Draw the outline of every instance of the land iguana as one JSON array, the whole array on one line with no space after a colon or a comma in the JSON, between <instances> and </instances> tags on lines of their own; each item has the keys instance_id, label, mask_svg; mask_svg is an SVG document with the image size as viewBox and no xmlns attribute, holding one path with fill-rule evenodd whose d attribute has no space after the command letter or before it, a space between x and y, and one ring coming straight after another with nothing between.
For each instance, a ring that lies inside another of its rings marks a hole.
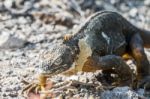
<instances>
[{"instance_id":1,"label":"land iguana","mask_svg":"<svg viewBox=\"0 0 150 99\"><path fill-rule=\"evenodd\" d=\"M138 84L139 85L146 88L149 85L150 81L150 65L146 55L144 51L144 47L149 47L150 43L150 32L145 30L140 29L134 26L119 14L115 12L107 11L101 11L103 12L98 12L88 18L80 27L77 31L72 34L65 36L64 39L63 43L54 44L50 49L41 55L41 59L43 59L42 65L40 67L39 85L43 87L45 86L46 82L46 78L56 74L62 73L65 74L73 74L79 71L88 71L86 72L98 70L100 69L106 71L112 71L118 74L119 78L121 78L121 82L119 83L124 83L127 81L131 82L133 73L129 66L126 64L122 57L125 53L127 53L133 57L135 59L137 68L137 76L136 76Z\"/></svg>"}]
</instances>

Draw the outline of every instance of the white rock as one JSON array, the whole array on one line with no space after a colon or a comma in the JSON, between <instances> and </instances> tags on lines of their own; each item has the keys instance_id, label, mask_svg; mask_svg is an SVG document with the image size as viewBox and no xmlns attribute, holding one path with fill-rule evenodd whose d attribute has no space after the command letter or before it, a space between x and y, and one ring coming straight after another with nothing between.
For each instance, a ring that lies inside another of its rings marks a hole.
<instances>
[{"instance_id":1,"label":"white rock","mask_svg":"<svg viewBox=\"0 0 150 99\"><path fill-rule=\"evenodd\" d=\"M106 10L119 12L113 5L106 3L107 4L103 4L104 9Z\"/></svg>"},{"instance_id":2,"label":"white rock","mask_svg":"<svg viewBox=\"0 0 150 99\"><path fill-rule=\"evenodd\" d=\"M80 82L87 83L87 81L88 81L86 77L82 77L82 75L79 79Z\"/></svg>"},{"instance_id":3,"label":"white rock","mask_svg":"<svg viewBox=\"0 0 150 99\"><path fill-rule=\"evenodd\" d=\"M112 4L116 4L120 2L120 0L110 0L111 5Z\"/></svg>"},{"instance_id":4,"label":"white rock","mask_svg":"<svg viewBox=\"0 0 150 99\"><path fill-rule=\"evenodd\" d=\"M78 81L79 79L79 77L75 75L73 75L66 79L67 81L74 80Z\"/></svg>"},{"instance_id":5,"label":"white rock","mask_svg":"<svg viewBox=\"0 0 150 99\"><path fill-rule=\"evenodd\" d=\"M106 91L101 94L101 99L140 99L138 98L143 96L139 96L136 92L132 91L129 87L118 87L116 88L111 91Z\"/></svg>"},{"instance_id":6,"label":"white rock","mask_svg":"<svg viewBox=\"0 0 150 99\"><path fill-rule=\"evenodd\" d=\"M6 8L11 8L13 1L14 0L5 0L4 5Z\"/></svg>"},{"instance_id":7,"label":"white rock","mask_svg":"<svg viewBox=\"0 0 150 99\"><path fill-rule=\"evenodd\" d=\"M23 47L26 42L25 40L18 38L8 33L4 33L4 31L0 36L0 48L3 49L15 48L19 48Z\"/></svg>"},{"instance_id":8,"label":"white rock","mask_svg":"<svg viewBox=\"0 0 150 99\"><path fill-rule=\"evenodd\" d=\"M129 14L131 17L135 17L136 16L138 11L137 12L137 8L132 8L129 13Z\"/></svg>"},{"instance_id":9,"label":"white rock","mask_svg":"<svg viewBox=\"0 0 150 99\"><path fill-rule=\"evenodd\" d=\"M144 3L146 6L150 6L150 0L145 0Z\"/></svg>"},{"instance_id":10,"label":"white rock","mask_svg":"<svg viewBox=\"0 0 150 99\"><path fill-rule=\"evenodd\" d=\"M128 6L124 3L120 4L120 10L124 12L126 12L130 10Z\"/></svg>"}]
</instances>

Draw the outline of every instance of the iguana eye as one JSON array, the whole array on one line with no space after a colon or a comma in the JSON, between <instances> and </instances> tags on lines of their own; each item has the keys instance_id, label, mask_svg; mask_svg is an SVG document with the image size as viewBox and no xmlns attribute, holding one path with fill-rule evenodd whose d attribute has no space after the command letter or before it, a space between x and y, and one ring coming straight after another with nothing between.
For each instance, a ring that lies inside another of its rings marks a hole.
<instances>
[{"instance_id":1,"label":"iguana eye","mask_svg":"<svg viewBox=\"0 0 150 99\"><path fill-rule=\"evenodd\" d=\"M54 63L56 65L60 65L62 63L62 59L61 58L57 58Z\"/></svg>"}]
</instances>

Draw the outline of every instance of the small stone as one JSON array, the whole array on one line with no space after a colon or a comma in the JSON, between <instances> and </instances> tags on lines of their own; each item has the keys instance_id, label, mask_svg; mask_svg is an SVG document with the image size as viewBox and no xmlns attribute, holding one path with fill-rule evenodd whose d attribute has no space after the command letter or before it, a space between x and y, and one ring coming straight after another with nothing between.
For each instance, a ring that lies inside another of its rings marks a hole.
<instances>
[{"instance_id":1,"label":"small stone","mask_svg":"<svg viewBox=\"0 0 150 99\"><path fill-rule=\"evenodd\" d=\"M86 92L83 99L90 99L89 96L88 92L87 94Z\"/></svg>"},{"instance_id":2,"label":"small stone","mask_svg":"<svg viewBox=\"0 0 150 99\"><path fill-rule=\"evenodd\" d=\"M88 92L88 90L84 88L81 88L80 92L82 92L80 94Z\"/></svg>"},{"instance_id":3,"label":"small stone","mask_svg":"<svg viewBox=\"0 0 150 99\"><path fill-rule=\"evenodd\" d=\"M6 72L9 76L10 75L14 72L11 70L10 70Z\"/></svg>"},{"instance_id":4,"label":"small stone","mask_svg":"<svg viewBox=\"0 0 150 99\"><path fill-rule=\"evenodd\" d=\"M145 18L144 15L140 14L139 17L139 19L143 22L145 22Z\"/></svg>"},{"instance_id":5,"label":"small stone","mask_svg":"<svg viewBox=\"0 0 150 99\"><path fill-rule=\"evenodd\" d=\"M72 97L73 96L73 92L75 92L75 90L73 89L67 89L67 91L65 92L68 96Z\"/></svg>"},{"instance_id":6,"label":"small stone","mask_svg":"<svg viewBox=\"0 0 150 99\"><path fill-rule=\"evenodd\" d=\"M119 0L110 0L110 3L114 5L115 4L119 3L121 1Z\"/></svg>"},{"instance_id":7,"label":"small stone","mask_svg":"<svg viewBox=\"0 0 150 99\"><path fill-rule=\"evenodd\" d=\"M128 87L117 87L115 88L111 91L106 91L101 94L101 99L139 99L139 95L135 92L133 91Z\"/></svg>"},{"instance_id":8,"label":"small stone","mask_svg":"<svg viewBox=\"0 0 150 99\"><path fill-rule=\"evenodd\" d=\"M118 11L113 5L106 3L104 4L103 5L103 6L105 10L114 11L118 12Z\"/></svg>"},{"instance_id":9,"label":"small stone","mask_svg":"<svg viewBox=\"0 0 150 99\"><path fill-rule=\"evenodd\" d=\"M6 93L3 93L3 97L6 97L7 96Z\"/></svg>"},{"instance_id":10,"label":"small stone","mask_svg":"<svg viewBox=\"0 0 150 99\"><path fill-rule=\"evenodd\" d=\"M19 17L18 20L19 23L22 24L27 24L29 22L23 17Z\"/></svg>"},{"instance_id":11,"label":"small stone","mask_svg":"<svg viewBox=\"0 0 150 99\"><path fill-rule=\"evenodd\" d=\"M62 94L59 95L59 96L54 99L64 99ZM43 97L43 99L44 99L44 98Z\"/></svg>"},{"instance_id":12,"label":"small stone","mask_svg":"<svg viewBox=\"0 0 150 99\"><path fill-rule=\"evenodd\" d=\"M144 0L144 5L149 6L150 6L150 0Z\"/></svg>"},{"instance_id":13,"label":"small stone","mask_svg":"<svg viewBox=\"0 0 150 99\"><path fill-rule=\"evenodd\" d=\"M55 76L57 77L53 77L53 80L56 82L61 82L66 78L62 79L64 78L61 76ZM52 80L52 79L51 78L51 80Z\"/></svg>"},{"instance_id":14,"label":"small stone","mask_svg":"<svg viewBox=\"0 0 150 99\"><path fill-rule=\"evenodd\" d=\"M4 31L0 36L0 48L3 49L15 48L19 48L23 47L26 42L25 40L15 37L12 35L8 33L4 33Z\"/></svg>"},{"instance_id":15,"label":"small stone","mask_svg":"<svg viewBox=\"0 0 150 99\"><path fill-rule=\"evenodd\" d=\"M45 94L40 94L40 99L46 99L47 97L47 95Z\"/></svg>"},{"instance_id":16,"label":"small stone","mask_svg":"<svg viewBox=\"0 0 150 99\"><path fill-rule=\"evenodd\" d=\"M69 80L76 80L76 81L80 79L78 76L74 75L66 79Z\"/></svg>"},{"instance_id":17,"label":"small stone","mask_svg":"<svg viewBox=\"0 0 150 99\"><path fill-rule=\"evenodd\" d=\"M95 99L93 95L90 95L88 99Z\"/></svg>"},{"instance_id":18,"label":"small stone","mask_svg":"<svg viewBox=\"0 0 150 99\"><path fill-rule=\"evenodd\" d=\"M6 8L11 8L13 3L13 0L9 1L11 0L5 0L4 5Z\"/></svg>"},{"instance_id":19,"label":"small stone","mask_svg":"<svg viewBox=\"0 0 150 99\"><path fill-rule=\"evenodd\" d=\"M9 93L9 96L12 97L17 97L17 92L13 92Z\"/></svg>"},{"instance_id":20,"label":"small stone","mask_svg":"<svg viewBox=\"0 0 150 99\"><path fill-rule=\"evenodd\" d=\"M125 12L129 11L129 7L125 4L124 3L120 4L120 9L121 11Z\"/></svg>"},{"instance_id":21,"label":"small stone","mask_svg":"<svg viewBox=\"0 0 150 99\"><path fill-rule=\"evenodd\" d=\"M76 75L80 75L79 76L84 74L84 72L80 71L76 73L78 74Z\"/></svg>"},{"instance_id":22,"label":"small stone","mask_svg":"<svg viewBox=\"0 0 150 99\"><path fill-rule=\"evenodd\" d=\"M78 99L80 98L80 95L78 94L76 94L72 97L75 99L75 98Z\"/></svg>"},{"instance_id":23,"label":"small stone","mask_svg":"<svg viewBox=\"0 0 150 99\"><path fill-rule=\"evenodd\" d=\"M89 80L85 77L81 76L79 79L80 82L87 83L88 81Z\"/></svg>"},{"instance_id":24,"label":"small stone","mask_svg":"<svg viewBox=\"0 0 150 99\"><path fill-rule=\"evenodd\" d=\"M136 65L133 60L130 60L126 61L126 62L133 71L135 74L136 70Z\"/></svg>"},{"instance_id":25,"label":"small stone","mask_svg":"<svg viewBox=\"0 0 150 99\"><path fill-rule=\"evenodd\" d=\"M144 89L138 89L137 93L142 96L143 94L144 96Z\"/></svg>"},{"instance_id":26,"label":"small stone","mask_svg":"<svg viewBox=\"0 0 150 99\"><path fill-rule=\"evenodd\" d=\"M17 85L18 86L15 86L14 90L17 91L21 90L21 87Z\"/></svg>"},{"instance_id":27,"label":"small stone","mask_svg":"<svg viewBox=\"0 0 150 99\"><path fill-rule=\"evenodd\" d=\"M130 16L132 17L136 17L138 10L137 12L137 8L132 8L129 13Z\"/></svg>"}]
</instances>

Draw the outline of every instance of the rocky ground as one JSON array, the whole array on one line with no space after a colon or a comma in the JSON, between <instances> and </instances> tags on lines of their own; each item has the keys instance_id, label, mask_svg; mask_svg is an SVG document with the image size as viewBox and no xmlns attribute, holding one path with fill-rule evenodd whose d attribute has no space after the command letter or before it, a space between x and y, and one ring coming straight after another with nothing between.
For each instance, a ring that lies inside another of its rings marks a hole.
<instances>
[{"instance_id":1,"label":"rocky ground","mask_svg":"<svg viewBox=\"0 0 150 99\"><path fill-rule=\"evenodd\" d=\"M137 26L145 29L150 30L150 0L0 0L0 99L24 99L25 97L20 94L21 90L25 86L22 82L22 79L26 79L32 82L36 80L36 76L40 63L39 56L42 51L50 48L52 43L53 44L62 38L63 35L72 31L90 15L95 12L103 10L107 10L116 11L120 13L132 23ZM93 99L97 98L106 99L139 99L139 97L142 99L149 99L143 97L143 89L139 89L138 91L134 91L127 87L118 87L111 90L104 90L96 91L100 89L88 89L85 85L85 89L84 87L74 92L76 94L68 93L69 94L64 93L69 99L69 97L80 98L78 97ZM80 74L69 77L59 76L54 76L53 78L56 82L60 82L69 79L77 80L81 79L82 82L94 83L100 85L100 83L96 80L96 73L78 73ZM150 50L146 48L146 52L150 60Z\"/></svg>"}]
</instances>

